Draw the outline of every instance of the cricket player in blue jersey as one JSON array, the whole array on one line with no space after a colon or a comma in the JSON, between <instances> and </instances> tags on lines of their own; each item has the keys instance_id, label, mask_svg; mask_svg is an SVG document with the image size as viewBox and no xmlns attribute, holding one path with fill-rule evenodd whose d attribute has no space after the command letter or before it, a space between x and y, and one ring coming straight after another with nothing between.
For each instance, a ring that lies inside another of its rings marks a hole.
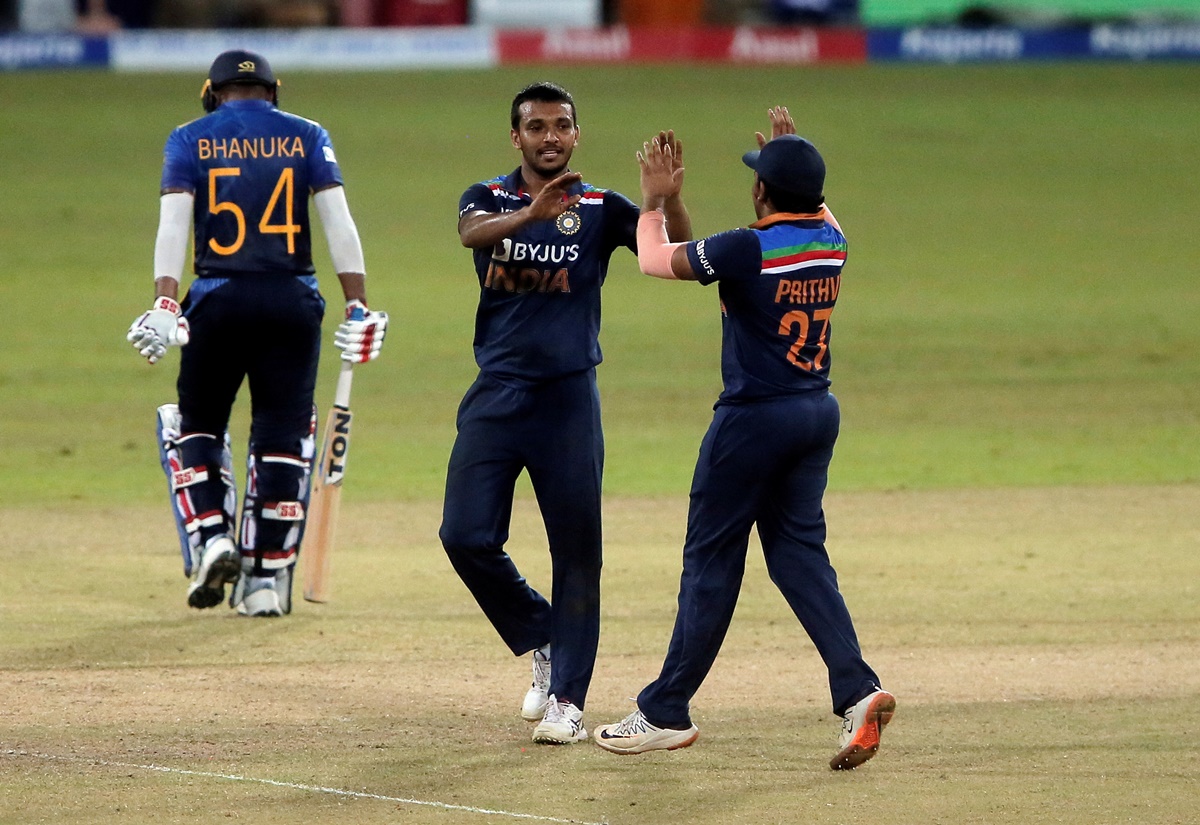
<instances>
[{"instance_id":1,"label":"cricket player in blue jersey","mask_svg":"<svg viewBox=\"0 0 1200 825\"><path fill-rule=\"evenodd\" d=\"M387 329L387 315L367 309L363 250L345 198L342 177L327 130L316 123L278 109L278 80L263 56L239 50L221 53L213 62L201 96L206 116L174 129L166 141L161 182L160 216L154 256L155 298L152 308L134 321L126 337L152 365L172 346L182 346L177 388L178 404L159 408L160 453L169 482L193 608L210 608L224 600L224 585L235 584L230 605L251 616L279 616L291 611L291 578L304 528L315 433L314 391L325 302L318 289L312 257L308 200L312 193L346 303L346 317L334 338L344 360L359 364L377 357ZM247 379L252 403L246 489L239 532L235 515L236 493L227 429L237 391ZM193 226L194 279L182 304L176 299Z\"/></svg>"},{"instance_id":2,"label":"cricket player in blue jersey","mask_svg":"<svg viewBox=\"0 0 1200 825\"><path fill-rule=\"evenodd\" d=\"M824 202L825 163L813 144L797 136L786 107L771 108L772 140L757 135L760 150L747 153L742 160L755 171L752 193L757 222L690 243L668 243L661 208L681 171L670 146L655 138L639 154L643 203L638 232L639 265L645 273L662 278L717 283L723 316L722 362L723 390L701 447L693 479L675 626L660 676L638 694L636 710L621 722L596 728L595 743L611 752L630 753L687 747L699 733L690 717L689 703L713 665L731 621L743 577L750 530L757 526L769 573L827 665L833 709L844 720L842 745L830 764L833 769L854 769L877 753L881 729L892 719L896 698L879 687L878 677L862 658L854 628L825 548L826 528L822 502L840 419L838 403L829 391L831 322L846 258L847 241Z\"/></svg>"},{"instance_id":3,"label":"cricket player in blue jersey","mask_svg":"<svg viewBox=\"0 0 1200 825\"><path fill-rule=\"evenodd\" d=\"M538 723L532 739L545 744L570 744L588 738L581 719L597 651L600 619L602 430L595 368L600 362L600 294L612 252L620 246L636 251L637 207L623 195L584 183L568 166L580 135L574 100L566 90L552 83L535 83L518 92L511 105L511 141L522 161L512 173L470 186L460 198L458 229L462 245L473 250L480 290L473 347L480 372L459 406L458 432L449 461L440 538L452 564L504 642L516 656L533 652L533 683L523 701L522 717ZM527 470L544 521L552 563L552 581L549 601L526 582L505 550L516 480ZM668 235L676 241L690 238L690 221L680 195L682 176L662 198ZM661 141L679 151L673 135L662 133Z\"/></svg>"}]
</instances>

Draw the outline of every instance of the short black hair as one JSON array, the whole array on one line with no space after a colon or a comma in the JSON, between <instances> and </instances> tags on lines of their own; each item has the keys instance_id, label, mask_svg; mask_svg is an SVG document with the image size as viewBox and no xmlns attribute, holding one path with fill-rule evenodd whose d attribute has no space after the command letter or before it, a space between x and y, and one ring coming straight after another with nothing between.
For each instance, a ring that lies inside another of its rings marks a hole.
<instances>
[{"instance_id":1,"label":"short black hair","mask_svg":"<svg viewBox=\"0 0 1200 825\"><path fill-rule=\"evenodd\" d=\"M814 198L810 195L799 194L773 186L769 183L759 178L764 187L764 194L778 212L809 214L819 212L824 204L824 195Z\"/></svg>"},{"instance_id":2,"label":"short black hair","mask_svg":"<svg viewBox=\"0 0 1200 825\"><path fill-rule=\"evenodd\" d=\"M570 105L573 124L578 127L577 109L572 95L563 87L555 83L547 81L540 81L530 84L519 91L512 101L510 116L512 129L517 131L520 121L520 108L522 104L529 101L553 103L565 103Z\"/></svg>"}]
</instances>

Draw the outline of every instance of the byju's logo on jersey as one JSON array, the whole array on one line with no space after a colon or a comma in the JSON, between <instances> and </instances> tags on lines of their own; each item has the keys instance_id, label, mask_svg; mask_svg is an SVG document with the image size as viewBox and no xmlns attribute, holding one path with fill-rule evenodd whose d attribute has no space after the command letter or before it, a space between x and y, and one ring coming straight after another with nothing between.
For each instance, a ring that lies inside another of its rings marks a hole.
<instances>
[{"instance_id":1,"label":"byju's logo on jersey","mask_svg":"<svg viewBox=\"0 0 1200 825\"><path fill-rule=\"evenodd\" d=\"M559 264L573 262L579 259L579 245L534 244L519 242L514 243L511 239L504 239L494 247L492 258L496 261L504 262L523 263Z\"/></svg>"},{"instance_id":2,"label":"byju's logo on jersey","mask_svg":"<svg viewBox=\"0 0 1200 825\"><path fill-rule=\"evenodd\" d=\"M573 235L578 231L581 225L581 220L579 215L572 211L566 211L557 218L556 223L557 230L565 235Z\"/></svg>"},{"instance_id":3,"label":"byju's logo on jersey","mask_svg":"<svg viewBox=\"0 0 1200 825\"><path fill-rule=\"evenodd\" d=\"M483 286L488 289L513 293L570 293L569 272L567 265L578 260L580 256L580 245L540 244L515 242L511 239L504 239L494 247L491 261L484 279Z\"/></svg>"},{"instance_id":4,"label":"byju's logo on jersey","mask_svg":"<svg viewBox=\"0 0 1200 825\"><path fill-rule=\"evenodd\" d=\"M698 259L706 273L711 277L716 274L714 269L707 256L705 246L707 240L699 240L696 245L696 251Z\"/></svg>"}]
</instances>

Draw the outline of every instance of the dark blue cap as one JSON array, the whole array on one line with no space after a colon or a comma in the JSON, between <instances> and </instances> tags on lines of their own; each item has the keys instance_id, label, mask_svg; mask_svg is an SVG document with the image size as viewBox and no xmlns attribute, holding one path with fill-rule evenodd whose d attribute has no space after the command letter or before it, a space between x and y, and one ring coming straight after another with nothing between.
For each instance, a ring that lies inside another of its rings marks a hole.
<instances>
[{"instance_id":1,"label":"dark blue cap","mask_svg":"<svg viewBox=\"0 0 1200 825\"><path fill-rule=\"evenodd\" d=\"M208 79L214 89L228 83L247 83L263 85L272 88L276 87L277 80L269 64L265 58L255 53L243 50L231 50L222 53L215 59L210 69Z\"/></svg>"},{"instance_id":2,"label":"dark blue cap","mask_svg":"<svg viewBox=\"0 0 1200 825\"><path fill-rule=\"evenodd\" d=\"M760 180L764 181L774 188L815 200L822 199L826 168L823 159L812 143L796 135L782 135L771 140L760 149L745 153L742 158L744 164L756 171Z\"/></svg>"}]
</instances>

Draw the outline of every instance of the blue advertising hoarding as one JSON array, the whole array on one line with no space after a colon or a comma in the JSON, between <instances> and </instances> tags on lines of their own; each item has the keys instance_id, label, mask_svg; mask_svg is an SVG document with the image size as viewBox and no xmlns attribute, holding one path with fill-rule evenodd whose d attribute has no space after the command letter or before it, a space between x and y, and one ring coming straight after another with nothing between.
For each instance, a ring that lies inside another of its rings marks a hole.
<instances>
[{"instance_id":1,"label":"blue advertising hoarding","mask_svg":"<svg viewBox=\"0 0 1200 825\"><path fill-rule=\"evenodd\" d=\"M1200 25L1129 26L1119 25L1096 25L1075 27L1032 29L1005 27L966 28L958 27L919 27L869 30L867 34L868 60L883 62L905 61L950 63L1088 59L1113 60L1146 60L1161 59L1188 60L1200 58Z\"/></svg>"},{"instance_id":2,"label":"blue advertising hoarding","mask_svg":"<svg viewBox=\"0 0 1200 825\"><path fill-rule=\"evenodd\" d=\"M105 67L109 65L110 46L108 38L66 34L35 35L31 34L0 34L0 70L82 68Z\"/></svg>"}]
</instances>

